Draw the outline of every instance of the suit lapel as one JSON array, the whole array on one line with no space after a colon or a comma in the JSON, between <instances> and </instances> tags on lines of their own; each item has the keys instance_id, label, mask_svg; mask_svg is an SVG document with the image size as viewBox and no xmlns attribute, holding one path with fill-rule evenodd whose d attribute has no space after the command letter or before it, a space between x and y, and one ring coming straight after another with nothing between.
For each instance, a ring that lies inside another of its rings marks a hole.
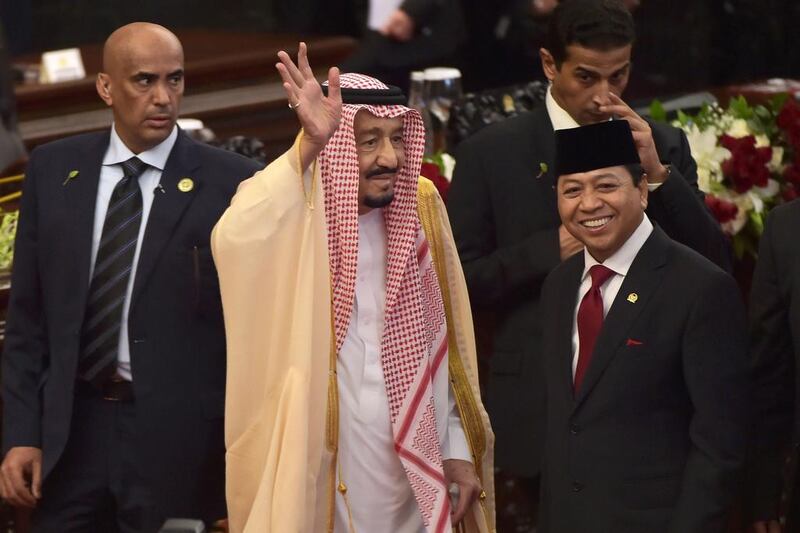
<instances>
[{"instance_id":1,"label":"suit lapel","mask_svg":"<svg viewBox=\"0 0 800 533\"><path fill-rule=\"evenodd\" d=\"M77 290L76 301L80 302L80 307L84 309L90 283L89 276L91 268L91 256L95 209L102 162L108 147L110 135L110 131L92 137L83 150L77 151L64 172L64 176L58 176L56 186L62 188L64 205L68 206L69 216L72 222L63 228L65 238L74 252L68 260L73 261L77 275ZM77 171L73 178L67 178L72 171Z\"/></svg>"},{"instance_id":2,"label":"suit lapel","mask_svg":"<svg viewBox=\"0 0 800 533\"><path fill-rule=\"evenodd\" d=\"M536 143L532 148L532 153L537 160L532 172L541 185L542 195L550 212L555 213L557 219L557 200L554 190L556 183L556 178L554 174L555 145L553 127L545 106L541 107L534 111L533 130L531 137ZM543 173L540 167L541 163L547 166L547 171Z\"/></svg>"},{"instance_id":3,"label":"suit lapel","mask_svg":"<svg viewBox=\"0 0 800 533\"><path fill-rule=\"evenodd\" d=\"M202 183L194 172L200 164L194 156L194 143L180 130L175 145L167 161L161 177L161 188L155 194L149 215L140 253L131 301L133 307L148 280L168 240L172 237L174 228L202 187ZM193 189L185 193L178 189L178 183L185 178L190 178L193 182Z\"/></svg>"},{"instance_id":4,"label":"suit lapel","mask_svg":"<svg viewBox=\"0 0 800 533\"><path fill-rule=\"evenodd\" d=\"M649 301L654 292L661 283L662 274L658 270L666 263L669 240L659 228L654 227L653 231L635 258L605 319L581 387L575 398L575 409L579 407L596 384L625 341L627 333ZM634 302L627 298L632 294L637 294Z\"/></svg>"}]
</instances>

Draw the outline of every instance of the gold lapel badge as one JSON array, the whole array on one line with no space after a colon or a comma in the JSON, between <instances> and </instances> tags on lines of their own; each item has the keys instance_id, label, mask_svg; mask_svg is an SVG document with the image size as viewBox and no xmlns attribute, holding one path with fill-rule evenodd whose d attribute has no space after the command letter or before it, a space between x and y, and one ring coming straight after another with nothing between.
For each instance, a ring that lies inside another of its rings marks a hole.
<instances>
[{"instance_id":1,"label":"gold lapel badge","mask_svg":"<svg viewBox=\"0 0 800 533\"><path fill-rule=\"evenodd\" d=\"M66 186L70 181L74 179L79 175L79 171L77 170L71 170L66 177L62 184L62 186Z\"/></svg>"},{"instance_id":2,"label":"gold lapel badge","mask_svg":"<svg viewBox=\"0 0 800 533\"><path fill-rule=\"evenodd\" d=\"M185 193L192 191L194 188L194 181L190 178L186 177L181 179L177 185L178 190Z\"/></svg>"},{"instance_id":3,"label":"gold lapel badge","mask_svg":"<svg viewBox=\"0 0 800 533\"><path fill-rule=\"evenodd\" d=\"M638 297L639 298L637 293L630 293L627 297L627 299L630 303L634 303L634 304L638 301Z\"/></svg>"}]
</instances>

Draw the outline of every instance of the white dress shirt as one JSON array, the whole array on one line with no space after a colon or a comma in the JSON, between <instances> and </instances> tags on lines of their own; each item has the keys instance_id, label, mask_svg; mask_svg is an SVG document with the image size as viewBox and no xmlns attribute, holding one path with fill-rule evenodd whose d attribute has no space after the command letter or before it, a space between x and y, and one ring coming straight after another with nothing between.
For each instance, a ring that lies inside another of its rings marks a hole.
<instances>
[{"instance_id":1,"label":"white dress shirt","mask_svg":"<svg viewBox=\"0 0 800 533\"><path fill-rule=\"evenodd\" d=\"M399 8L403 0L370 0L369 5L368 28L378 32L387 22L390 15Z\"/></svg>"},{"instance_id":2,"label":"white dress shirt","mask_svg":"<svg viewBox=\"0 0 800 533\"><path fill-rule=\"evenodd\" d=\"M570 114L557 103L551 92L552 86L549 86L546 93L545 103L546 109L550 118L552 126L555 131L566 129L576 128L580 126Z\"/></svg>"},{"instance_id":3,"label":"white dress shirt","mask_svg":"<svg viewBox=\"0 0 800 533\"><path fill-rule=\"evenodd\" d=\"M124 379L132 380L128 331L128 316L132 291L136 274L138 261L149 214L154 198L154 192L160 181L164 167L177 138L178 131L176 126L165 140L153 148L135 155L123 142L117 134L114 126L112 126L109 145L104 157L100 173L95 210L92 242L90 280L92 275L110 198L115 187L124 175L121 163L135 156L149 165L138 179L143 201L141 223L131 271L123 306L118 352L118 364L117 371Z\"/></svg>"},{"instance_id":4,"label":"white dress shirt","mask_svg":"<svg viewBox=\"0 0 800 533\"><path fill-rule=\"evenodd\" d=\"M602 264L616 273L610 277L600 289L603 302L603 315L606 316L637 254L653 230L653 225L645 214L641 223L628 239L612 256L607 259ZM584 267L581 284L578 291L573 324L572 346L573 350L572 367L573 379L577 365L579 352L579 338L577 324L577 314L583 297L588 293L592 283L589 269L596 264L601 264L589 253L588 249L584 249Z\"/></svg>"},{"instance_id":5,"label":"white dress shirt","mask_svg":"<svg viewBox=\"0 0 800 533\"><path fill-rule=\"evenodd\" d=\"M347 487L346 495L352 516L355 533L387 532L398 533L425 533L422 518L403 467L395 450L387 395L381 360L381 342L384 326L384 318L387 254L386 233L382 209L374 209L359 217L359 243L354 307L348 330L337 360L337 371L339 391L339 450L338 455L340 479ZM448 387L446 391L450 413L443 413L447 418L447 435L440 435L444 459L452 458L472 461L453 396ZM335 532L349 533L347 504L337 491Z\"/></svg>"}]
</instances>

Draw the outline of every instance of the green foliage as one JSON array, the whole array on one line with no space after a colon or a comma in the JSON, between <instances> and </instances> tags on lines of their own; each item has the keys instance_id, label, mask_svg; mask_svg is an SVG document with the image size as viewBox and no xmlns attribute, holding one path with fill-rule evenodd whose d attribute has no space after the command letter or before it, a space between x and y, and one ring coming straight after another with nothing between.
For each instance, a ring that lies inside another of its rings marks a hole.
<instances>
[{"instance_id":1,"label":"green foliage","mask_svg":"<svg viewBox=\"0 0 800 533\"><path fill-rule=\"evenodd\" d=\"M0 270L10 270L13 261L14 243L19 213L17 210L12 212L3 213L0 223Z\"/></svg>"},{"instance_id":2,"label":"green foliage","mask_svg":"<svg viewBox=\"0 0 800 533\"><path fill-rule=\"evenodd\" d=\"M649 112L652 119L659 122L667 122L667 116L666 111L662 103L658 99L654 99L651 103L649 107Z\"/></svg>"},{"instance_id":3,"label":"green foliage","mask_svg":"<svg viewBox=\"0 0 800 533\"><path fill-rule=\"evenodd\" d=\"M445 170L445 165L443 157L443 151L439 151L434 154L423 157L423 163L432 163L438 165L439 171L443 173Z\"/></svg>"},{"instance_id":4,"label":"green foliage","mask_svg":"<svg viewBox=\"0 0 800 533\"><path fill-rule=\"evenodd\" d=\"M743 96L741 95L730 100L729 105L729 109L734 117L747 120L752 118L754 111Z\"/></svg>"}]
</instances>

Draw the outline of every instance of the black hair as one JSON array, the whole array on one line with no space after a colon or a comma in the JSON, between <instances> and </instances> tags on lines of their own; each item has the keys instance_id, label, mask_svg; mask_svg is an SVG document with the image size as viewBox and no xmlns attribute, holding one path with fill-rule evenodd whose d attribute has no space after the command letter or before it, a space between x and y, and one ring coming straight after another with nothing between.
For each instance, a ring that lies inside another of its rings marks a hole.
<instances>
[{"instance_id":1,"label":"black hair","mask_svg":"<svg viewBox=\"0 0 800 533\"><path fill-rule=\"evenodd\" d=\"M547 49L553 57L556 67L560 68L567 55L567 46L576 44L589 49L605 51L626 46L633 43L635 39L635 30L632 16L621 0L562 0L552 14L545 43Z\"/></svg>"},{"instance_id":2,"label":"black hair","mask_svg":"<svg viewBox=\"0 0 800 533\"><path fill-rule=\"evenodd\" d=\"M640 164L626 164L624 166L631 175L634 185L638 186L641 180L644 175L644 170Z\"/></svg>"}]
</instances>

